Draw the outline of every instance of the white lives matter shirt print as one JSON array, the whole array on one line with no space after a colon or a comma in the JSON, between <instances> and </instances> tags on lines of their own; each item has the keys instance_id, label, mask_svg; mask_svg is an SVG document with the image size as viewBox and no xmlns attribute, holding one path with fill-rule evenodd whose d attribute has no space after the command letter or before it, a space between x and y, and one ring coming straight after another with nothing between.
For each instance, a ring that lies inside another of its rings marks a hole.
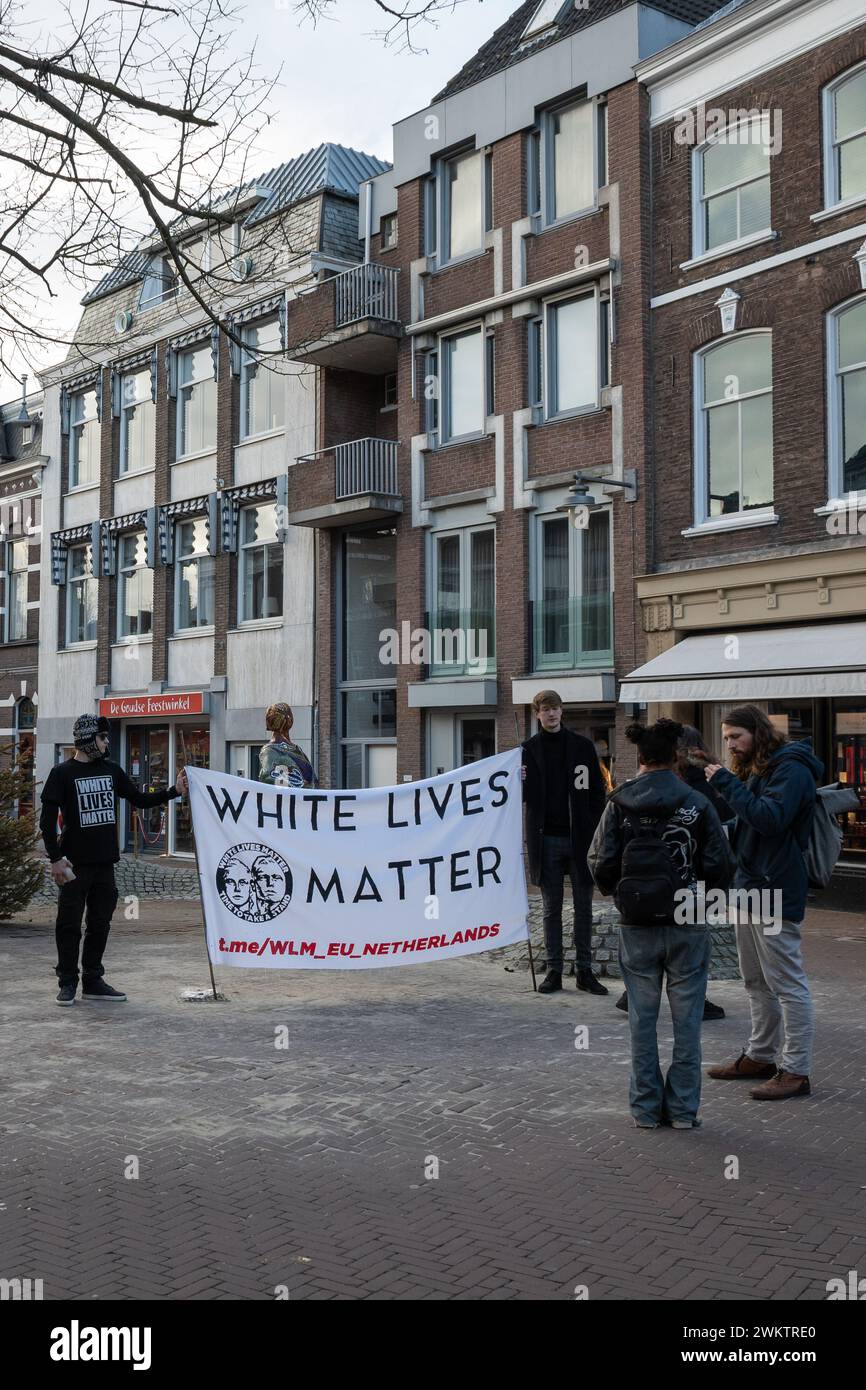
<instances>
[{"instance_id":1,"label":"white lives matter shirt print","mask_svg":"<svg viewBox=\"0 0 866 1390\"><path fill-rule=\"evenodd\" d=\"M527 898L523 859L521 753L516 749L429 779L389 788L330 791L273 786L203 769L188 768L191 808L210 958L215 964L250 968L357 969L422 963L513 944L527 939Z\"/></svg>"},{"instance_id":2,"label":"white lives matter shirt print","mask_svg":"<svg viewBox=\"0 0 866 1390\"><path fill-rule=\"evenodd\" d=\"M115 797L113 778L109 775L75 779L75 784L77 795L79 819L82 828L99 825L112 825L116 823Z\"/></svg>"}]
</instances>

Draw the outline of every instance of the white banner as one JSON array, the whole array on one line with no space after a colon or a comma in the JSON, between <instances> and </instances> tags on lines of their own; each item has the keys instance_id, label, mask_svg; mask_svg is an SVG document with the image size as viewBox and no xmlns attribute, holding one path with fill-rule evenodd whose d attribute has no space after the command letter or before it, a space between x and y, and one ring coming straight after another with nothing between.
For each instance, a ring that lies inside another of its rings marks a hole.
<instances>
[{"instance_id":1,"label":"white banner","mask_svg":"<svg viewBox=\"0 0 866 1390\"><path fill-rule=\"evenodd\" d=\"M265 968L346 969L403 965L469 954L526 940L528 909L522 850L521 753L518 748L436 777L391 788L344 791L305 790L273 786L189 766L189 791L210 957L215 965Z\"/></svg>"}]
</instances>

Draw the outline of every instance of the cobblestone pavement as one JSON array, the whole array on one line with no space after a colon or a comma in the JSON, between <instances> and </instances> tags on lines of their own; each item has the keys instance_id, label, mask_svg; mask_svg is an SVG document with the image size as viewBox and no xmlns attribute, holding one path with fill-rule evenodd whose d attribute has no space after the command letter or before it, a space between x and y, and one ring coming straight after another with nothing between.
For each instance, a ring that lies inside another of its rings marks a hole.
<instances>
[{"instance_id":1,"label":"cobblestone pavement","mask_svg":"<svg viewBox=\"0 0 866 1390\"><path fill-rule=\"evenodd\" d=\"M108 979L130 992L127 1005L55 1007L50 912L40 905L0 930L6 1052L0 1180L0 1278L42 1278L45 1299L216 1299L327 1298L569 1299L584 1285L591 1299L824 1299L827 1279L866 1268L866 1041L861 997L866 975L866 923L853 913L811 913L805 945L820 1019L813 1097L780 1105L757 1105L740 1085L706 1082L701 1131L636 1131L627 1112L628 1023L613 1001L568 990L548 998L532 995L527 972L494 958L352 973L220 971L226 1004L183 1004L180 991L209 982L200 925L190 904L148 901L137 924L117 918L107 954ZM703 1030L706 1062L737 1055L748 1016L741 984L722 980L711 991L729 1017ZM588 1050L575 1049L576 1026L589 1027ZM660 1028L664 1049L671 1044L666 1005Z\"/></svg>"}]
</instances>

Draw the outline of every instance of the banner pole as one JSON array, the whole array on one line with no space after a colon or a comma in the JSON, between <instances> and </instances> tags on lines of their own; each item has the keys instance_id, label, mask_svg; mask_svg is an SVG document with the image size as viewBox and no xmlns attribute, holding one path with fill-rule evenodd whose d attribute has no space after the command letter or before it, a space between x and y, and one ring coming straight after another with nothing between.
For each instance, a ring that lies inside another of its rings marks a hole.
<instances>
[{"instance_id":1,"label":"banner pole","mask_svg":"<svg viewBox=\"0 0 866 1390\"><path fill-rule=\"evenodd\" d=\"M537 984L532 950L531 931L527 921L527 937L528 955L532 980L533 990L537 992ZM522 745L520 730L516 707L513 711L514 715L518 742L518 746Z\"/></svg>"},{"instance_id":2,"label":"banner pole","mask_svg":"<svg viewBox=\"0 0 866 1390\"><path fill-rule=\"evenodd\" d=\"M207 926L204 905L204 897L199 860L197 850L197 845L192 816L190 790L186 793L190 796L190 809L191 835L193 843L198 881L199 881L201 912L204 931L206 953L208 961L209 970L213 993L214 1002L217 1002L218 995L212 961L210 956L207 932Z\"/></svg>"}]
</instances>

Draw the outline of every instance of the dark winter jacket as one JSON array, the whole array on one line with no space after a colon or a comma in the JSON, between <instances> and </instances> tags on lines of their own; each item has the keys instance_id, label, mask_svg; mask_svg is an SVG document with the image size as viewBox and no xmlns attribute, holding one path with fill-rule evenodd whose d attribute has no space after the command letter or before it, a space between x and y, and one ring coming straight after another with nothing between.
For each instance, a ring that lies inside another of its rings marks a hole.
<instances>
[{"instance_id":1,"label":"dark winter jacket","mask_svg":"<svg viewBox=\"0 0 866 1390\"><path fill-rule=\"evenodd\" d=\"M703 795L709 800L716 810L723 824L734 819L734 812L724 799L719 788L715 784L716 779L708 781L702 766L687 764L685 768L680 774L689 786Z\"/></svg>"},{"instance_id":2,"label":"dark winter jacket","mask_svg":"<svg viewBox=\"0 0 866 1390\"><path fill-rule=\"evenodd\" d=\"M642 818L655 819L672 818L663 835L685 885L703 881L706 889L727 889L732 877L734 865L727 839L716 810L706 796L692 789L671 770L650 771L626 782L611 795L589 851L588 863L598 889L606 897L614 893L621 876L623 851L632 833L622 808Z\"/></svg>"},{"instance_id":3,"label":"dark winter jacket","mask_svg":"<svg viewBox=\"0 0 866 1390\"><path fill-rule=\"evenodd\" d=\"M568 768L569 804L572 850L580 865L585 864L587 851L605 804L605 793L596 747L590 740L565 728L565 760ZM546 800L546 779L542 741L543 733L539 732L523 744L523 762L526 769L523 797L526 808L526 833L529 877L533 884L540 884ZM576 777L576 771L586 768L586 776Z\"/></svg>"},{"instance_id":4,"label":"dark winter jacket","mask_svg":"<svg viewBox=\"0 0 866 1390\"><path fill-rule=\"evenodd\" d=\"M805 913L808 879L804 855L811 831L818 781L823 773L823 764L812 754L810 743L790 742L781 746L771 758L765 773L743 782L727 769L721 769L712 780L738 817L731 836L737 864L735 883L736 888L778 890L782 892L782 915L786 921L801 922Z\"/></svg>"}]
</instances>

